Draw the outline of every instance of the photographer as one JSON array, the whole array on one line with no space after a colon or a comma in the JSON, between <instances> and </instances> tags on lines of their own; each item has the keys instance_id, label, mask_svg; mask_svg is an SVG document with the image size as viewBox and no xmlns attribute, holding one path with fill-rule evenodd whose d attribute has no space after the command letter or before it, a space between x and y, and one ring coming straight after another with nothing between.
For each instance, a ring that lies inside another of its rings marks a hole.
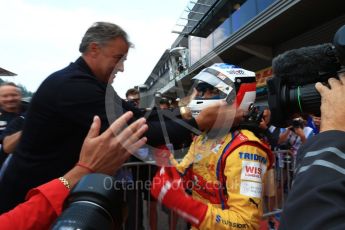
<instances>
[{"instance_id":1,"label":"photographer","mask_svg":"<svg viewBox=\"0 0 345 230\"><path fill-rule=\"evenodd\" d=\"M313 134L313 129L309 127L304 125L305 122L302 117L296 117L291 121L291 125L284 129L282 129L282 131L280 135L278 143L280 144L284 144L290 147L290 151L291 150L294 157L296 157L298 149L299 149L301 145L305 143L307 139L309 139Z\"/></svg>"},{"instance_id":2,"label":"photographer","mask_svg":"<svg viewBox=\"0 0 345 230\"><path fill-rule=\"evenodd\" d=\"M127 112L113 123L105 132L99 135L101 124L100 118L95 116L89 132L85 138L77 165L74 167L62 177L53 180L47 183L29 191L26 202L19 205L12 210L0 216L0 223L1 229L48 229L52 223L61 213L62 209L62 205L70 190L83 176L92 172L97 172L112 175L122 164L129 156L146 142L146 137L140 138L147 129L147 125L145 125L145 120L141 119L135 122L127 128L123 129L126 124L133 115L131 112ZM117 132L122 129L123 131Z\"/></svg>"},{"instance_id":3,"label":"photographer","mask_svg":"<svg viewBox=\"0 0 345 230\"><path fill-rule=\"evenodd\" d=\"M344 197L345 191L345 156L345 109L343 99L345 92L345 73L339 74L339 80L331 78L328 81L330 88L318 82L315 86L321 96L321 122L320 133L309 140L300 148L298 154L302 157L296 172L296 178L292 190L284 207L280 229L345 229L344 217L345 207L345 201Z\"/></svg>"}]
</instances>

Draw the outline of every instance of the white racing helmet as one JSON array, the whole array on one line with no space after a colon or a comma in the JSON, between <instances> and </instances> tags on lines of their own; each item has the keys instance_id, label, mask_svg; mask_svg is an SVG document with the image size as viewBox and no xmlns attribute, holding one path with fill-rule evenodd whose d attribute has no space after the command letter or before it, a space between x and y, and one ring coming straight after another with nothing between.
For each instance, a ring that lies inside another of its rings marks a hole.
<instances>
[{"instance_id":1,"label":"white racing helmet","mask_svg":"<svg viewBox=\"0 0 345 230\"><path fill-rule=\"evenodd\" d=\"M236 108L240 108L244 110L248 110L250 105L254 103L256 95L256 82L255 73L238 67L237 66L224 63L216 63L211 66L204 69L193 78L193 80L198 80L198 81L207 83L213 86L219 90L219 99L209 99L197 98L191 101L188 106L191 110L194 117L198 115L202 109L215 102L219 100L226 100L227 103L230 104L236 103Z\"/></svg>"}]
</instances>

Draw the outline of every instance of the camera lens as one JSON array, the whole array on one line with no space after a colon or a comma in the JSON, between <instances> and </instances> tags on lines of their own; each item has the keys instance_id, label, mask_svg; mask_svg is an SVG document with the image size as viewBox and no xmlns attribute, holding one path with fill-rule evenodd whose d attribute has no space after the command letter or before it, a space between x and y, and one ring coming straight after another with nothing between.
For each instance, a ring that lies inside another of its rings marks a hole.
<instances>
[{"instance_id":1,"label":"camera lens","mask_svg":"<svg viewBox=\"0 0 345 230\"><path fill-rule=\"evenodd\" d=\"M304 113L313 114L319 117L320 113L321 98L315 87L315 84L308 84L303 86L299 86L296 88L291 89L288 91L290 102L287 101L287 106L291 105L290 106L290 114L297 113Z\"/></svg>"},{"instance_id":2,"label":"camera lens","mask_svg":"<svg viewBox=\"0 0 345 230\"><path fill-rule=\"evenodd\" d=\"M71 204L68 209L66 209L58 219L52 229L55 230L74 230L81 229L85 230L108 229L114 229L114 224L112 218L106 210L99 206L95 205L95 203L92 203L80 201L81 202L76 202Z\"/></svg>"},{"instance_id":3,"label":"camera lens","mask_svg":"<svg viewBox=\"0 0 345 230\"><path fill-rule=\"evenodd\" d=\"M82 178L78 184L74 187L65 201L64 208L65 209L61 215L56 221L52 228L53 230L96 229L119 229L123 221L124 212L123 191L124 186L122 186L121 182L116 182L114 178L103 174L89 174Z\"/></svg>"}]
</instances>

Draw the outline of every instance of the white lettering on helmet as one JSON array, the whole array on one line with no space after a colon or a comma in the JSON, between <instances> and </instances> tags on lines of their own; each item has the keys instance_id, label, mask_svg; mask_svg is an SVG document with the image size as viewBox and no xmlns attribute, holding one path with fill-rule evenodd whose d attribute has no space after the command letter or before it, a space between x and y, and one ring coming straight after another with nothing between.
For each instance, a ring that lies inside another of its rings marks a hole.
<instances>
[{"instance_id":1,"label":"white lettering on helmet","mask_svg":"<svg viewBox=\"0 0 345 230\"><path fill-rule=\"evenodd\" d=\"M237 69L232 69L234 70L227 70L227 71L229 74L242 75L246 73L242 70L240 69L235 70Z\"/></svg>"}]
</instances>

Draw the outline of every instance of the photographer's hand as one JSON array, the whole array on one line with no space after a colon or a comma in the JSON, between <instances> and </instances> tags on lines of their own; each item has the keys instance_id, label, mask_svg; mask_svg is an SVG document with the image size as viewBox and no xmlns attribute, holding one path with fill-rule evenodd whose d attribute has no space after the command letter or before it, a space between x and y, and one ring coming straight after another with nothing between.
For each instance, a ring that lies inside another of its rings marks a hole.
<instances>
[{"instance_id":1,"label":"photographer's hand","mask_svg":"<svg viewBox=\"0 0 345 230\"><path fill-rule=\"evenodd\" d=\"M305 143L306 139L306 137L302 128L298 127L294 128L294 131L296 134L297 135L300 137L302 143Z\"/></svg>"},{"instance_id":2,"label":"photographer's hand","mask_svg":"<svg viewBox=\"0 0 345 230\"><path fill-rule=\"evenodd\" d=\"M343 100L345 93L345 74L343 73L339 75L339 80L331 77L328 81L330 88L318 82L315 86L317 90L321 96L321 123L320 132L331 130L338 130L345 131L345 113L344 100Z\"/></svg>"}]
</instances>

